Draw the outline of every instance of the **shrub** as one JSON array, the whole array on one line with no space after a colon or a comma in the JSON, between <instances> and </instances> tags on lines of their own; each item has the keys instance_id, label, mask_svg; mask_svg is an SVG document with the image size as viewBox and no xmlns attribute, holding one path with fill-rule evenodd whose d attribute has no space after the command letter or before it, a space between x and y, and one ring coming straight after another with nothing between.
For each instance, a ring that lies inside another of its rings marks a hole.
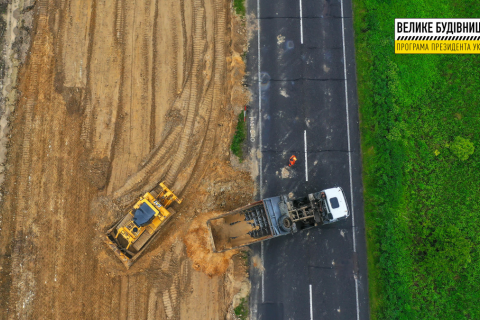
<instances>
[{"instance_id":1,"label":"shrub","mask_svg":"<svg viewBox=\"0 0 480 320\"><path fill-rule=\"evenodd\" d=\"M246 136L246 126L244 120L243 112L241 112L238 117L238 120L235 133L232 142L231 147L232 153L238 157L239 157L240 163L243 159L243 146Z\"/></svg>"},{"instance_id":2,"label":"shrub","mask_svg":"<svg viewBox=\"0 0 480 320\"><path fill-rule=\"evenodd\" d=\"M470 140L457 136L454 140L450 145L450 149L452 153L456 156L462 161L464 161L468 159L470 155L472 155L474 151L474 146L472 142Z\"/></svg>"},{"instance_id":3,"label":"shrub","mask_svg":"<svg viewBox=\"0 0 480 320\"><path fill-rule=\"evenodd\" d=\"M233 0L233 4L237 15L244 17L246 12L245 4L245 0Z\"/></svg>"},{"instance_id":4,"label":"shrub","mask_svg":"<svg viewBox=\"0 0 480 320\"><path fill-rule=\"evenodd\" d=\"M247 299L243 298L241 298L241 302L234 310L235 315L240 319L243 320L247 319L249 312L247 305Z\"/></svg>"}]
</instances>

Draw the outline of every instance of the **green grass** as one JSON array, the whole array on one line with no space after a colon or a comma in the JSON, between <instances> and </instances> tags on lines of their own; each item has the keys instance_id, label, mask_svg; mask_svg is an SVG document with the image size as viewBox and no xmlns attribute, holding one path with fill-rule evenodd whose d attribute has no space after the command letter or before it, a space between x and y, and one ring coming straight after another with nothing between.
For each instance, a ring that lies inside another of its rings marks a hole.
<instances>
[{"instance_id":1,"label":"green grass","mask_svg":"<svg viewBox=\"0 0 480 320\"><path fill-rule=\"evenodd\" d=\"M249 252L247 251L241 251L240 254L241 259L242 259L245 266L245 267L249 267L250 265Z\"/></svg>"},{"instance_id":2,"label":"green grass","mask_svg":"<svg viewBox=\"0 0 480 320\"><path fill-rule=\"evenodd\" d=\"M245 4L245 0L233 0L233 4L236 14L242 17L242 18L245 16L246 12Z\"/></svg>"},{"instance_id":3,"label":"green grass","mask_svg":"<svg viewBox=\"0 0 480 320\"><path fill-rule=\"evenodd\" d=\"M231 148L232 151L234 155L236 155L239 159L241 163L243 159L243 148L247 133L246 130L246 125L244 121L244 115L243 110L239 115L235 133L232 141Z\"/></svg>"},{"instance_id":4,"label":"green grass","mask_svg":"<svg viewBox=\"0 0 480 320\"><path fill-rule=\"evenodd\" d=\"M480 16L480 8L475 1L440 0L436 1L419 0L415 1L357 0L354 4L354 21L358 85L361 120L365 212L366 224L370 303L372 319L480 319L480 291L478 287L480 280L480 150L480 57L476 55L394 55L394 18L422 17L471 18Z\"/></svg>"},{"instance_id":5,"label":"green grass","mask_svg":"<svg viewBox=\"0 0 480 320\"><path fill-rule=\"evenodd\" d=\"M248 305L248 300L245 298L241 298L241 302L235 309L234 307L234 312L237 317L242 320L246 320L249 314Z\"/></svg>"}]
</instances>

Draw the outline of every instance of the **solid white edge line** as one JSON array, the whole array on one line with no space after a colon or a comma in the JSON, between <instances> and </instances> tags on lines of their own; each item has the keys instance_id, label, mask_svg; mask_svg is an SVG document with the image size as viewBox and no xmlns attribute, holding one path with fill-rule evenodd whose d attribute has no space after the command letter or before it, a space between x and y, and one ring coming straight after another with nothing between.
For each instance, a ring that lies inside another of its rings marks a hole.
<instances>
[{"instance_id":1,"label":"solid white edge line","mask_svg":"<svg viewBox=\"0 0 480 320\"><path fill-rule=\"evenodd\" d=\"M259 105L258 122L259 144L259 150L261 154L262 148L262 137L261 114L262 105L261 96L261 81L260 77L261 71L261 63L260 40L260 0L257 0L257 23L258 23L257 27L258 49L258 100ZM259 193L261 199L262 197L263 182L262 163L263 165L262 157L260 157L259 162L259 173L260 179L259 184L260 188Z\"/></svg>"},{"instance_id":2,"label":"solid white edge line","mask_svg":"<svg viewBox=\"0 0 480 320\"><path fill-rule=\"evenodd\" d=\"M261 63L260 40L260 0L257 0L257 28L258 50L258 97L259 103L258 122L259 144L259 148L260 154L262 149L262 143L261 110L261 84L260 73ZM262 164L263 166L262 155L259 160L259 189L260 187L259 193L261 199L262 197L263 185ZM261 274L262 288L262 304L264 301L264 271L263 269ZM264 245L261 241L261 262L264 267Z\"/></svg>"},{"instance_id":3,"label":"solid white edge line","mask_svg":"<svg viewBox=\"0 0 480 320\"><path fill-rule=\"evenodd\" d=\"M304 141L305 163L305 174L306 180L308 183L308 167L307 150L307 143L306 130L304 130Z\"/></svg>"},{"instance_id":4,"label":"solid white edge line","mask_svg":"<svg viewBox=\"0 0 480 320\"><path fill-rule=\"evenodd\" d=\"M357 312L357 320L360 318L359 309L359 305L358 288L358 280L356 276L355 278L355 282L356 296Z\"/></svg>"},{"instance_id":5,"label":"solid white edge line","mask_svg":"<svg viewBox=\"0 0 480 320\"><path fill-rule=\"evenodd\" d=\"M310 295L310 320L313 320L313 311L312 296L312 286L310 283L309 287Z\"/></svg>"},{"instance_id":6,"label":"solid white edge line","mask_svg":"<svg viewBox=\"0 0 480 320\"><path fill-rule=\"evenodd\" d=\"M351 160L351 155L350 130L349 121L348 98L347 76L346 65L345 41L344 30L344 25L343 0L341 0L342 20L342 31L343 53L344 67L345 89L346 107L347 129L348 152L349 160L350 191L351 205L352 220L353 236L353 251L356 252L355 224L354 214L353 197L352 169Z\"/></svg>"},{"instance_id":7,"label":"solid white edge line","mask_svg":"<svg viewBox=\"0 0 480 320\"><path fill-rule=\"evenodd\" d=\"M301 40L301 44L303 44L303 21L302 4L302 0L299 0L300 6L300 30Z\"/></svg>"},{"instance_id":8,"label":"solid white edge line","mask_svg":"<svg viewBox=\"0 0 480 320\"><path fill-rule=\"evenodd\" d=\"M348 152L349 158L350 189L351 207L352 217L353 251L356 252L356 246L355 223L354 215L353 196L352 168L351 161L351 156L350 131L349 122L348 99L347 79L346 60L345 44L344 25L344 15L343 0L341 0L342 31L343 54L344 66L345 89L346 107L347 129ZM357 279L355 274L355 284L356 300L357 320L361 319L360 318L359 310L358 291L358 284Z\"/></svg>"},{"instance_id":9,"label":"solid white edge line","mask_svg":"<svg viewBox=\"0 0 480 320\"><path fill-rule=\"evenodd\" d=\"M261 255L262 265L263 267L261 273L262 279L261 277L262 283L262 304L264 301L264 294L265 296L264 289L264 256L264 243L262 240L261 245Z\"/></svg>"}]
</instances>

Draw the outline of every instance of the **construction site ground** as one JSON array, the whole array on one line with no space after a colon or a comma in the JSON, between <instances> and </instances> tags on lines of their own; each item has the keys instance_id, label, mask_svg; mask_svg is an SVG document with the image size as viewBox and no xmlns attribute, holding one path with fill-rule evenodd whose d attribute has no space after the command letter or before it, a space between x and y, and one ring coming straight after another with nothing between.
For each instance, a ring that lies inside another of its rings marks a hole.
<instances>
[{"instance_id":1,"label":"construction site ground","mask_svg":"<svg viewBox=\"0 0 480 320\"><path fill-rule=\"evenodd\" d=\"M232 165L235 161L229 149L238 114L250 97L243 84L244 64L241 57L246 45L246 30L243 22L232 14L230 0L45 0L29 1L12 0L6 18L22 25L10 34L18 40L6 39L7 43L20 43L15 50L6 51L5 62L10 68L4 83L12 83L3 89L3 98L9 95L8 128L2 137L7 151L2 173L4 177L0 214L0 319L234 319L232 302L248 294L245 260L234 251L212 254L205 220L253 201L254 187L250 173ZM176 213L142 257L127 271L103 242L105 230L124 215L136 199L162 180L183 199L183 203L173 207Z\"/></svg>"}]
</instances>

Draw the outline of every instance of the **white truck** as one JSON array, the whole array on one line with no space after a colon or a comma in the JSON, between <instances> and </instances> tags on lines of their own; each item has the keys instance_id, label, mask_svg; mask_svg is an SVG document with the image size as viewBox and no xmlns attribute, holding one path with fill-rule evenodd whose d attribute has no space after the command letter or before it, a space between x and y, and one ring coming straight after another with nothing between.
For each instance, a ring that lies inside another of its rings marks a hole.
<instances>
[{"instance_id":1,"label":"white truck","mask_svg":"<svg viewBox=\"0 0 480 320\"><path fill-rule=\"evenodd\" d=\"M257 242L292 233L319 225L328 224L348 218L349 212L345 194L342 188L336 187L309 194L305 197L291 200L285 195L264 199L234 210L215 218L208 220L207 224L212 240L214 252L220 252L245 246Z\"/></svg>"}]
</instances>

